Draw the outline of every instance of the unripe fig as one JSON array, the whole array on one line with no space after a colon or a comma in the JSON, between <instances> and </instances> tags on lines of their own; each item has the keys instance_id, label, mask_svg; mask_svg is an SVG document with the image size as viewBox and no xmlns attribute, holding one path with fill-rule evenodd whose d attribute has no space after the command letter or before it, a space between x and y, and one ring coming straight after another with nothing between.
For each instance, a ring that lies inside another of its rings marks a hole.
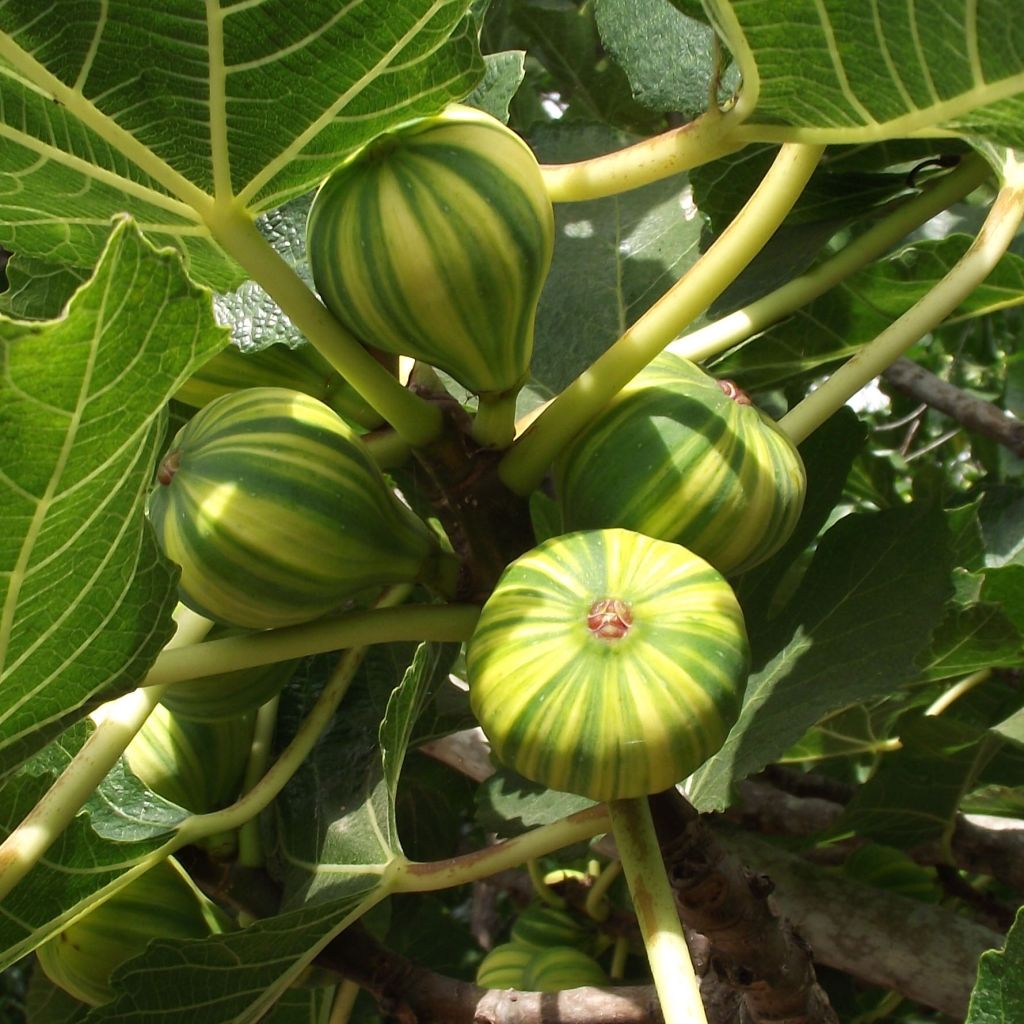
<instances>
[{"instance_id":1,"label":"unripe fig","mask_svg":"<svg viewBox=\"0 0 1024 1024\"><path fill-rule=\"evenodd\" d=\"M143 726L124 751L124 756L134 774L154 792L194 813L206 813L227 806L238 797L250 753L255 719L253 714L237 715L233 718L207 723L181 718L164 705L157 705Z\"/></svg>"},{"instance_id":2,"label":"unripe fig","mask_svg":"<svg viewBox=\"0 0 1024 1024\"><path fill-rule=\"evenodd\" d=\"M554 229L552 209L534 153L516 134L490 115L456 104L439 114L395 128L348 157L322 184L309 213L306 244L316 287L328 308L363 343L388 352L410 356L444 370L472 392L490 396L518 391L528 376L537 303L551 261Z\"/></svg>"},{"instance_id":3,"label":"unripe fig","mask_svg":"<svg viewBox=\"0 0 1024 1024\"><path fill-rule=\"evenodd\" d=\"M616 529L573 533L548 540L511 563L486 602L466 651L471 706L498 758L525 777L546 786L603 801L659 792L683 780L720 748L739 713L748 667L748 645L741 609L729 585L709 563L683 547L629 531Z\"/></svg>"},{"instance_id":4,"label":"unripe fig","mask_svg":"<svg viewBox=\"0 0 1024 1024\"><path fill-rule=\"evenodd\" d=\"M244 352L232 343L228 345L204 364L173 396L182 403L201 408L217 397L247 388L266 386L282 387L302 392L324 402L349 421L371 430L384 422L312 345L307 344L294 348L278 343L253 352Z\"/></svg>"},{"instance_id":5,"label":"unripe fig","mask_svg":"<svg viewBox=\"0 0 1024 1024\"><path fill-rule=\"evenodd\" d=\"M476 984L482 988L523 990L525 974L528 964L537 952L537 947L510 942L495 947L486 955L477 968L476 977Z\"/></svg>"},{"instance_id":6,"label":"unripe fig","mask_svg":"<svg viewBox=\"0 0 1024 1024\"><path fill-rule=\"evenodd\" d=\"M523 979L524 986L527 991L556 992L579 987L609 985L609 980L603 968L591 957L577 948L569 946L553 946L537 950L528 964Z\"/></svg>"},{"instance_id":7,"label":"unripe fig","mask_svg":"<svg viewBox=\"0 0 1024 1024\"><path fill-rule=\"evenodd\" d=\"M802 461L791 440L732 383L717 381L691 362L664 352L618 394L609 406L566 448L556 467L556 488L566 530L621 527L684 545L729 576L747 570L775 553L791 534L801 513L807 480Z\"/></svg>"},{"instance_id":8,"label":"unripe fig","mask_svg":"<svg viewBox=\"0 0 1024 1024\"><path fill-rule=\"evenodd\" d=\"M395 495L358 437L332 410L306 394L279 388L253 388L220 397L203 408L181 429L160 466L148 512L165 555L181 567L179 597L189 608L222 624L253 628L285 626L321 617L363 591L398 583L424 582L445 591L452 589L457 569L453 556L443 552L436 536Z\"/></svg>"},{"instance_id":9,"label":"unripe fig","mask_svg":"<svg viewBox=\"0 0 1024 1024\"><path fill-rule=\"evenodd\" d=\"M158 863L101 904L91 909L49 939L36 950L39 965L54 983L82 1002L96 1006L110 1001L115 996L109 978L121 964L141 954L151 939L199 939L228 930L230 923L220 910L200 893L175 860L169 858Z\"/></svg>"},{"instance_id":10,"label":"unripe fig","mask_svg":"<svg viewBox=\"0 0 1024 1024\"><path fill-rule=\"evenodd\" d=\"M595 943L595 934L583 921L566 911L541 903L534 903L520 914L511 927L510 937L513 942L536 947L569 946L588 952L593 950Z\"/></svg>"}]
</instances>

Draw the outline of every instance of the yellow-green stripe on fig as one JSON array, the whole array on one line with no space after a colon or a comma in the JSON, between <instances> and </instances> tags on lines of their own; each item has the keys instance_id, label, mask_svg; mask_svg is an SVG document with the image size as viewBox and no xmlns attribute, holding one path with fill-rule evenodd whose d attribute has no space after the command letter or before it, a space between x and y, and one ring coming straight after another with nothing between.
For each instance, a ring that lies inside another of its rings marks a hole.
<instances>
[{"instance_id":1,"label":"yellow-green stripe on fig","mask_svg":"<svg viewBox=\"0 0 1024 1024\"><path fill-rule=\"evenodd\" d=\"M510 988L522 990L526 968L537 952L537 947L511 942L496 946L485 956L478 966L476 974L476 984L482 988L504 989Z\"/></svg>"},{"instance_id":2,"label":"yellow-green stripe on fig","mask_svg":"<svg viewBox=\"0 0 1024 1024\"><path fill-rule=\"evenodd\" d=\"M441 577L451 571L451 557L443 553L435 536L394 494L360 440L336 413L308 395L280 388L252 388L223 396L206 405L179 433L158 471L156 488L150 496L149 513L164 554L182 568L178 592L183 603L222 624L253 628L271 628L309 621L337 608L347 599L368 588L418 581L447 586Z\"/></svg>"},{"instance_id":3,"label":"yellow-green stripe on fig","mask_svg":"<svg viewBox=\"0 0 1024 1024\"><path fill-rule=\"evenodd\" d=\"M550 265L554 232L552 208L533 152L514 132L487 114L455 104L437 116L403 125L353 154L323 183L313 202L307 225L307 249L317 290L333 314L364 343L389 352L412 356L447 372L473 393L492 396L519 390L528 375L537 302Z\"/></svg>"},{"instance_id":4,"label":"yellow-green stripe on fig","mask_svg":"<svg viewBox=\"0 0 1024 1024\"><path fill-rule=\"evenodd\" d=\"M603 801L660 792L685 778L720 747L738 714L748 666L748 648L741 610L729 585L713 567L688 549L625 529L576 532L550 539L510 564L485 605L466 652L471 706L499 759L527 778L547 786Z\"/></svg>"},{"instance_id":5,"label":"yellow-green stripe on fig","mask_svg":"<svg viewBox=\"0 0 1024 1024\"><path fill-rule=\"evenodd\" d=\"M802 508L806 482L802 460L792 442L733 386L718 382L689 361L665 352L640 373L564 452L556 468L556 488L566 530L622 527L686 545L728 575L747 570L776 552L794 530Z\"/></svg>"}]
</instances>

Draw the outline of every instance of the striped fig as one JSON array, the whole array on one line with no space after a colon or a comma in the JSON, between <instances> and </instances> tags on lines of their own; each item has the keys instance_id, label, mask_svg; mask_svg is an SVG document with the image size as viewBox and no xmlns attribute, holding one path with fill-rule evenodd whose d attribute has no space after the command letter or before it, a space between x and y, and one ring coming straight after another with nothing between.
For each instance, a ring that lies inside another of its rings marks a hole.
<instances>
[{"instance_id":1,"label":"striped fig","mask_svg":"<svg viewBox=\"0 0 1024 1024\"><path fill-rule=\"evenodd\" d=\"M618 394L611 404L565 449L556 469L556 487L565 530L621 527L685 545L728 576L747 570L775 553L792 533L801 512L806 484L804 465L794 445L734 384L717 381L691 362L664 352Z\"/></svg>"},{"instance_id":2,"label":"striped fig","mask_svg":"<svg viewBox=\"0 0 1024 1024\"><path fill-rule=\"evenodd\" d=\"M510 564L485 604L466 651L471 706L498 758L531 781L598 800L627 798L658 792L683 780L720 748L739 711L748 665L748 645L741 609L728 583L710 564L684 547L626 530L583 531L551 538Z\"/></svg>"},{"instance_id":3,"label":"striped fig","mask_svg":"<svg viewBox=\"0 0 1024 1024\"><path fill-rule=\"evenodd\" d=\"M455 104L440 114L399 126L348 157L319 188L308 217L307 250L316 287L328 308L361 342L388 352L410 356L444 370L472 392L487 397L517 392L527 378L532 349L536 306L550 264L554 233L552 209L534 153L516 134L488 114Z\"/></svg>"},{"instance_id":4,"label":"striped fig","mask_svg":"<svg viewBox=\"0 0 1024 1024\"><path fill-rule=\"evenodd\" d=\"M148 511L164 554L182 568L178 594L185 605L221 624L253 628L271 628L308 621L336 609L360 592L397 583L422 582L446 591L452 588L457 569L453 556L443 552L436 536L398 499L357 436L336 413L308 395L280 388L253 388L225 395L208 404L180 430L159 468Z\"/></svg>"}]
</instances>

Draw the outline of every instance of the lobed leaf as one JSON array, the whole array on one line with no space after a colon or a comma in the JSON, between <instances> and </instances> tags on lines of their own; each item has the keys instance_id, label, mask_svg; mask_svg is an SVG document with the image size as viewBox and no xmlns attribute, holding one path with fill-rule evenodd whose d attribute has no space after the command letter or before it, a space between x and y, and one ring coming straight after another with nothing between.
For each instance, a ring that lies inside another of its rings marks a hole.
<instances>
[{"instance_id":1,"label":"lobed leaf","mask_svg":"<svg viewBox=\"0 0 1024 1024\"><path fill-rule=\"evenodd\" d=\"M257 4L201 4L180 0L144 5L121 3L84 6L74 0L54 0L42 18L35 0L11 0L0 7L0 58L4 83L0 111L4 140L0 155L0 241L14 251L63 265L90 267L103 245L110 215L127 209L151 237L180 249L194 278L226 290L246 276L210 239L209 216L230 203L240 204L256 214L309 190L351 150L398 121L434 112L470 90L482 70L467 0L377 0L341 6L329 0L265 0Z\"/></svg>"}]
</instances>

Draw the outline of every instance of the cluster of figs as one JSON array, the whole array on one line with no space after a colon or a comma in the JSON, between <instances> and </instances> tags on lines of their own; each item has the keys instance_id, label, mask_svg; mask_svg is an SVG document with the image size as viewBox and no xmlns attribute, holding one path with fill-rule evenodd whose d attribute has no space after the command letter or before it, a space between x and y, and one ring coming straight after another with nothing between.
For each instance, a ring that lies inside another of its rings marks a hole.
<instances>
[{"instance_id":1,"label":"cluster of figs","mask_svg":"<svg viewBox=\"0 0 1024 1024\"><path fill-rule=\"evenodd\" d=\"M471 706L500 760L531 781L598 800L638 797L678 784L718 750L739 713L750 658L742 614L728 579L775 554L796 526L805 493L804 467L793 444L740 390L667 351L651 363L562 451L551 473L564 530L510 563L486 602L466 652ZM212 359L176 397L199 408L176 435L157 472L147 511L164 554L180 567L180 601L228 633L285 627L340 611L394 584L419 584L440 600L453 597L460 565L445 539L404 503L360 436L382 420L313 349L276 346L250 355L231 348ZM512 401L529 378L536 309L554 249L554 217L539 166L524 140L488 114L458 105L390 131L352 154L318 189L308 219L308 254L316 288L329 311L366 347L423 361L450 376L475 397L480 412ZM199 812L232 801L255 708L286 683L295 665L279 665L176 686L127 759L140 778L171 801ZM139 936L123 931L123 901L151 908L155 935L205 935L226 925L172 863L149 872L44 946L39 961L55 981L89 1004L107 1001L111 968L140 949ZM481 982L542 987L600 983L604 976L588 950L564 943L548 974L515 941L481 973ZM74 958L84 928L103 936L100 955ZM235 750L238 764L209 769L211 751L226 762ZM203 771L182 769L194 754Z\"/></svg>"}]
</instances>

